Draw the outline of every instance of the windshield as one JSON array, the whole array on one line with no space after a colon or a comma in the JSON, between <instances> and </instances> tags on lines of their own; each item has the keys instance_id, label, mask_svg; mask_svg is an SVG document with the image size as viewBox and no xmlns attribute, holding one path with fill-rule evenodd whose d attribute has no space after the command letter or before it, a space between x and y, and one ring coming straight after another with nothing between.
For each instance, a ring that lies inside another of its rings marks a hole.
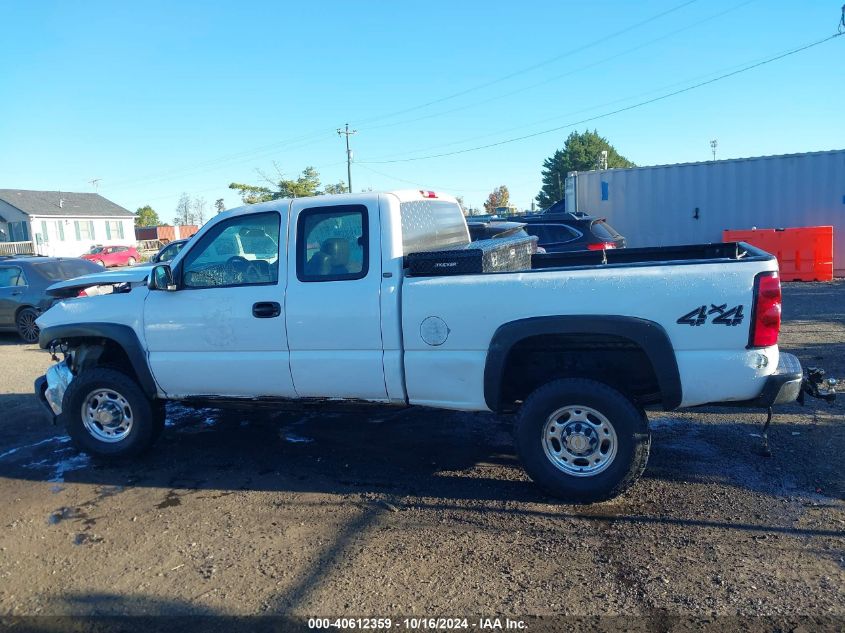
<instances>
[{"instance_id":1,"label":"windshield","mask_svg":"<svg viewBox=\"0 0 845 633\"><path fill-rule=\"evenodd\" d=\"M95 254L100 253L104 251L104 247L100 246L91 247L91 248L89 252L91 254Z\"/></svg>"}]
</instances>

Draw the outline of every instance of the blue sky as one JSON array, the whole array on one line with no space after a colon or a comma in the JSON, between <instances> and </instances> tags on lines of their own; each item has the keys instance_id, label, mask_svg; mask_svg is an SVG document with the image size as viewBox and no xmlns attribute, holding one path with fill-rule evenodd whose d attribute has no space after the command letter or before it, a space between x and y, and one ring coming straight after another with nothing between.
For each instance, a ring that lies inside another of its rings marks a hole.
<instances>
[{"instance_id":1,"label":"blue sky","mask_svg":"<svg viewBox=\"0 0 845 633\"><path fill-rule=\"evenodd\" d=\"M504 2L348 2L15 2L0 0L4 36L0 40L0 187L93 192L90 180L99 178L99 193L130 209L149 203L169 222L181 192L236 207L241 201L227 186L230 181L259 182L256 168L272 173L274 161L289 176L312 164L327 183L346 179L345 153L335 129L347 121L360 131L354 137L353 188L389 189L427 186L460 195L477 206L496 185L507 184L518 207L527 207L539 189L542 160L562 145L571 128L483 150L414 162L378 162L461 150L572 123L656 96L835 33L842 0L712 0ZM843 37L747 73L643 107L575 127L596 129L626 156L642 166L709 159L709 140L718 139L718 158L844 148L845 41Z\"/></svg>"}]
</instances>

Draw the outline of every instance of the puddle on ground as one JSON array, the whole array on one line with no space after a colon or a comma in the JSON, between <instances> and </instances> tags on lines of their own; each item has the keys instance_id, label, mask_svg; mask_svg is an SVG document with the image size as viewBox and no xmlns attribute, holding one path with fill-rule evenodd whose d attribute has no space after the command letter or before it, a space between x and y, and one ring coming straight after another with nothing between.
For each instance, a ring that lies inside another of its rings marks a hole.
<instances>
[{"instance_id":1,"label":"puddle on ground","mask_svg":"<svg viewBox=\"0 0 845 633\"><path fill-rule=\"evenodd\" d=\"M102 486L97 489L97 493L100 498L105 498L117 495L125 490L124 486L120 485Z\"/></svg>"},{"instance_id":2,"label":"puddle on ground","mask_svg":"<svg viewBox=\"0 0 845 633\"><path fill-rule=\"evenodd\" d=\"M219 421L218 417L221 413L218 409L206 407L204 408L195 408L187 407L177 403L172 403L167 406L167 414L165 420L165 427L170 428L175 427L179 427L178 432L183 433L198 432L204 428L208 428L217 425Z\"/></svg>"},{"instance_id":3,"label":"puddle on ground","mask_svg":"<svg viewBox=\"0 0 845 633\"><path fill-rule=\"evenodd\" d=\"M52 465L53 473L48 481L52 483L63 483L65 474L74 471L88 467L92 461L87 454L79 454L62 460Z\"/></svg>"},{"instance_id":4,"label":"puddle on ground","mask_svg":"<svg viewBox=\"0 0 845 633\"><path fill-rule=\"evenodd\" d=\"M102 542L103 538L95 535L91 535L84 533L79 533L74 537L73 541L74 545L94 544Z\"/></svg>"},{"instance_id":5,"label":"puddle on ground","mask_svg":"<svg viewBox=\"0 0 845 633\"><path fill-rule=\"evenodd\" d=\"M294 443L310 443L314 441L314 439L289 432L283 432L279 434L283 440L287 442Z\"/></svg>"},{"instance_id":6,"label":"puddle on ground","mask_svg":"<svg viewBox=\"0 0 845 633\"><path fill-rule=\"evenodd\" d=\"M178 506L182 504L180 497L175 491L171 490L166 495L163 501L156 505L157 508L161 509Z\"/></svg>"},{"instance_id":7,"label":"puddle on ground","mask_svg":"<svg viewBox=\"0 0 845 633\"><path fill-rule=\"evenodd\" d=\"M0 454L0 459L3 459L24 450L34 448L46 444L55 442L66 443L70 441L70 437L65 435L63 436L55 436L27 445L11 448Z\"/></svg>"},{"instance_id":8,"label":"puddle on ground","mask_svg":"<svg viewBox=\"0 0 845 633\"><path fill-rule=\"evenodd\" d=\"M61 507L49 515L47 520L49 524L54 525L66 520L73 520L88 519L87 514L77 507L73 508L67 507Z\"/></svg>"}]
</instances>

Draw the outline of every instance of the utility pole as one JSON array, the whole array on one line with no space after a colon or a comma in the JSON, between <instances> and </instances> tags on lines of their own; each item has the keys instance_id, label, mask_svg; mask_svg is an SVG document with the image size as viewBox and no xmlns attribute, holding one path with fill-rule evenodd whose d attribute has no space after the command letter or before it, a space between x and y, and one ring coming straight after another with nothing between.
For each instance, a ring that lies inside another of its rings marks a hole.
<instances>
[{"instance_id":1,"label":"utility pole","mask_svg":"<svg viewBox=\"0 0 845 633\"><path fill-rule=\"evenodd\" d=\"M348 192L352 193L351 170L351 164L353 155L349 143L349 137L357 133L357 130L349 130L349 123L345 123L345 129L338 127L337 132L339 136L345 135L346 139L347 166L348 176Z\"/></svg>"},{"instance_id":2,"label":"utility pole","mask_svg":"<svg viewBox=\"0 0 845 633\"><path fill-rule=\"evenodd\" d=\"M711 151L712 149L713 161L717 160L716 159L716 152L718 144L718 141L715 139L710 141Z\"/></svg>"}]
</instances>

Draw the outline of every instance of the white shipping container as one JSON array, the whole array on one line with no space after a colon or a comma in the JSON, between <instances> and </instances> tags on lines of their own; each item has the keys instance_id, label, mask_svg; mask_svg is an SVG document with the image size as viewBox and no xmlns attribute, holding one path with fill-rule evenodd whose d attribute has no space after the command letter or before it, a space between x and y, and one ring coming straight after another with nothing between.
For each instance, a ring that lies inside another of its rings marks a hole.
<instances>
[{"instance_id":1,"label":"white shipping container","mask_svg":"<svg viewBox=\"0 0 845 633\"><path fill-rule=\"evenodd\" d=\"M834 226L834 267L836 276L845 276L845 150L830 151L623 169L613 169L570 173L566 182L566 208L606 218L611 225L627 238L630 247L675 245L721 241L723 229L777 228L811 226Z\"/></svg>"}]
</instances>

